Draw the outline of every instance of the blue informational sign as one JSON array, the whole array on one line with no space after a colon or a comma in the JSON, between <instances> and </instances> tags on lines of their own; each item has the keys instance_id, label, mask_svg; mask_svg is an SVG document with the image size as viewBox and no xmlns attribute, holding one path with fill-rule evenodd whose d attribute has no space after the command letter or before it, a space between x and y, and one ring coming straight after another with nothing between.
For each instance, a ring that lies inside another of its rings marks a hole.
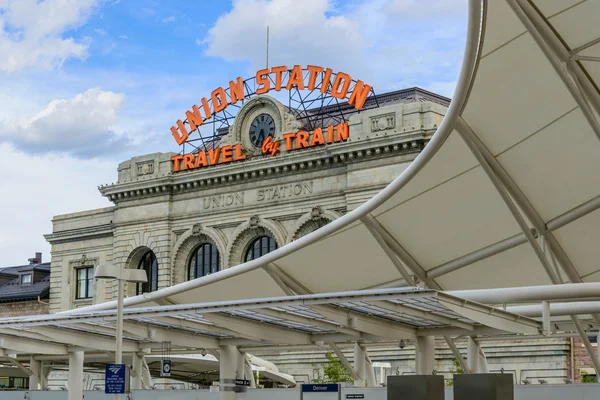
<instances>
[{"instance_id":1,"label":"blue informational sign","mask_svg":"<svg viewBox=\"0 0 600 400\"><path fill-rule=\"evenodd\" d=\"M339 390L339 385L337 384L303 384L302 387L302 392L338 392Z\"/></svg>"},{"instance_id":2,"label":"blue informational sign","mask_svg":"<svg viewBox=\"0 0 600 400\"><path fill-rule=\"evenodd\" d=\"M124 394L126 390L126 382L127 378L126 369L127 369L125 364L107 364L105 371L105 394Z\"/></svg>"}]
</instances>

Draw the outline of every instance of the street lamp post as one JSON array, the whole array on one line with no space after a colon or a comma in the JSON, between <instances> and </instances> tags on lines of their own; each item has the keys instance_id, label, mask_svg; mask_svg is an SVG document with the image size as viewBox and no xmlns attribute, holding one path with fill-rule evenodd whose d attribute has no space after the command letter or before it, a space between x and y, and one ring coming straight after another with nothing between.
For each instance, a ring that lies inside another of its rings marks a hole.
<instances>
[{"instance_id":1,"label":"street lamp post","mask_svg":"<svg viewBox=\"0 0 600 400\"><path fill-rule=\"evenodd\" d=\"M118 284L117 299L116 343L115 364L122 364L123 321L123 309L124 287L124 282L146 283L147 279L146 270L134 269L118 268L113 265L101 264L96 267L95 272L95 279L116 279ZM121 400L121 395L119 394L115 394L115 400ZM136 373L140 373L140 371L136 371Z\"/></svg>"}]
</instances>

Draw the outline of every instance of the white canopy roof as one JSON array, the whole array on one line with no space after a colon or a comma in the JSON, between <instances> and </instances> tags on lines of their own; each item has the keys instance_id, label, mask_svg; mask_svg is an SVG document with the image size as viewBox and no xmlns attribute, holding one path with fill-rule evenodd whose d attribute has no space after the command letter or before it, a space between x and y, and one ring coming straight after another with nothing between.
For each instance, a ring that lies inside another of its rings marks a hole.
<instances>
[{"instance_id":1,"label":"white canopy roof","mask_svg":"<svg viewBox=\"0 0 600 400\"><path fill-rule=\"evenodd\" d=\"M400 286L424 281L429 288L448 290L521 286L567 282L598 281L600 277L600 195L600 127L598 120L600 97L597 85L600 79L600 1L542 0L470 1L465 55L455 94L445 119L425 149L400 176L368 202L326 226L256 260L204 277L125 300L125 305L178 304ZM113 301L84 309L95 310L115 308Z\"/></svg>"},{"instance_id":2,"label":"white canopy roof","mask_svg":"<svg viewBox=\"0 0 600 400\"><path fill-rule=\"evenodd\" d=\"M256 344L257 340L295 345L314 344L321 331L327 341L387 338L396 340L434 333L428 323L445 334L483 334L486 326L512 332L539 332L540 322L477 303L463 303L451 294L429 290L399 291L393 287L423 285L430 289L461 290L600 281L600 142L600 94L597 87L600 80L600 0L490 1L470 0L468 29L464 59L455 94L443 123L417 159L393 182L365 204L320 229L258 259L204 277L124 300L128 331L124 351L135 351L141 343L169 340L186 348L202 346L212 349L225 342L240 346ZM63 354L66 346L59 344L36 347L31 340L58 340L57 327L68 333L64 340L86 342L76 329L95 333L94 348L112 347L112 340L100 340L98 335L113 335L114 301L52 315L0 321L1 334L28 337L29 352ZM313 301L305 314L288 302ZM0 348L15 348L19 343L8 343L11 337L0 337ZM539 317L538 311L516 307L509 310ZM399 298L421 297L413 304L398 303ZM597 312L597 303L585 305L586 312ZM581 335L586 335L578 319L572 320ZM153 326L151 335L143 324Z\"/></svg>"}]
</instances>

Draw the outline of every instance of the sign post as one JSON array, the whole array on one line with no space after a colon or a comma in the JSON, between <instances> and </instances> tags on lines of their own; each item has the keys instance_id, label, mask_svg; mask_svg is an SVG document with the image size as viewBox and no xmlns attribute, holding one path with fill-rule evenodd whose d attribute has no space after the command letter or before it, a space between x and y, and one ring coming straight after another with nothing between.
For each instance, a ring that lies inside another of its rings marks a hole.
<instances>
[{"instance_id":1,"label":"sign post","mask_svg":"<svg viewBox=\"0 0 600 400\"><path fill-rule=\"evenodd\" d=\"M129 370L125 364L107 364L105 370L105 394L124 394L129 392Z\"/></svg>"}]
</instances>

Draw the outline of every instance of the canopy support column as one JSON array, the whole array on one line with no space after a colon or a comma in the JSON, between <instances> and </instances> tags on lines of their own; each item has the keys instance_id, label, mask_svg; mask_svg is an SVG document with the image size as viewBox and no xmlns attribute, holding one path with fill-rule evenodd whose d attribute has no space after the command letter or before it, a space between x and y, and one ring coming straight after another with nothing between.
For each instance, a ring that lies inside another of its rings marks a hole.
<instances>
[{"instance_id":1,"label":"canopy support column","mask_svg":"<svg viewBox=\"0 0 600 400\"><path fill-rule=\"evenodd\" d=\"M141 390L142 388L143 361L143 356L139 356L138 354L134 353L132 355L132 366L131 381L130 385L132 390Z\"/></svg>"},{"instance_id":2,"label":"canopy support column","mask_svg":"<svg viewBox=\"0 0 600 400\"><path fill-rule=\"evenodd\" d=\"M81 400L83 397L83 377L84 355L84 351L74 351L69 353L68 387L68 400Z\"/></svg>"},{"instance_id":3,"label":"canopy support column","mask_svg":"<svg viewBox=\"0 0 600 400\"><path fill-rule=\"evenodd\" d=\"M488 371L487 361L485 355L478 342L472 337L467 337L467 357L468 367L471 373L475 374L480 373L487 373Z\"/></svg>"},{"instance_id":4,"label":"canopy support column","mask_svg":"<svg viewBox=\"0 0 600 400\"><path fill-rule=\"evenodd\" d=\"M245 353L241 352L238 350L237 358L236 373L236 378L241 379L246 379L245 376L245 357L246 359Z\"/></svg>"},{"instance_id":5,"label":"canopy support column","mask_svg":"<svg viewBox=\"0 0 600 400\"><path fill-rule=\"evenodd\" d=\"M417 338L416 345L416 375L432 375L435 367L435 336L423 336Z\"/></svg>"},{"instance_id":6,"label":"canopy support column","mask_svg":"<svg viewBox=\"0 0 600 400\"><path fill-rule=\"evenodd\" d=\"M44 361L41 361L40 374L40 382L41 390L48 390L48 378L50 371L51 373L51 368L49 365L45 365Z\"/></svg>"},{"instance_id":7,"label":"canopy support column","mask_svg":"<svg viewBox=\"0 0 600 400\"><path fill-rule=\"evenodd\" d=\"M30 358L30 368L31 374L29 378L29 390L40 390L41 376L43 372L42 369L42 362L35 360L32 355Z\"/></svg>"},{"instance_id":8,"label":"canopy support column","mask_svg":"<svg viewBox=\"0 0 600 400\"><path fill-rule=\"evenodd\" d=\"M367 383L368 388L369 387L376 387L378 386L375 374L374 366L372 361L368 355L368 353L366 349L365 350L365 360L366 362L365 367L365 371Z\"/></svg>"},{"instance_id":9,"label":"canopy support column","mask_svg":"<svg viewBox=\"0 0 600 400\"><path fill-rule=\"evenodd\" d=\"M220 386L219 390L220 394L220 400L236 400L235 383L236 375L238 367L238 361L240 354L236 346L230 345L220 346Z\"/></svg>"},{"instance_id":10,"label":"canopy support column","mask_svg":"<svg viewBox=\"0 0 600 400\"><path fill-rule=\"evenodd\" d=\"M143 357L142 360L142 382L143 386L145 384L148 389L152 389L154 385L149 368L145 359Z\"/></svg>"},{"instance_id":11,"label":"canopy support column","mask_svg":"<svg viewBox=\"0 0 600 400\"><path fill-rule=\"evenodd\" d=\"M252 368L249 357L248 356L244 351L242 354L244 365L244 378L242 379L246 379L250 380L250 388L256 388L256 381L253 373Z\"/></svg>"},{"instance_id":12,"label":"canopy support column","mask_svg":"<svg viewBox=\"0 0 600 400\"><path fill-rule=\"evenodd\" d=\"M354 381L354 387L365 387L365 373L366 353L365 351L358 342L355 342L354 347L354 372L361 378Z\"/></svg>"},{"instance_id":13,"label":"canopy support column","mask_svg":"<svg viewBox=\"0 0 600 400\"><path fill-rule=\"evenodd\" d=\"M479 362L478 351L478 346L476 342L471 337L467 337L467 356L468 366L471 373L480 373L478 366Z\"/></svg>"},{"instance_id":14,"label":"canopy support column","mask_svg":"<svg viewBox=\"0 0 600 400\"><path fill-rule=\"evenodd\" d=\"M471 373L471 371L467 362L463 357L451 337L447 336L444 336L444 338L449 347L465 373Z\"/></svg>"}]
</instances>

